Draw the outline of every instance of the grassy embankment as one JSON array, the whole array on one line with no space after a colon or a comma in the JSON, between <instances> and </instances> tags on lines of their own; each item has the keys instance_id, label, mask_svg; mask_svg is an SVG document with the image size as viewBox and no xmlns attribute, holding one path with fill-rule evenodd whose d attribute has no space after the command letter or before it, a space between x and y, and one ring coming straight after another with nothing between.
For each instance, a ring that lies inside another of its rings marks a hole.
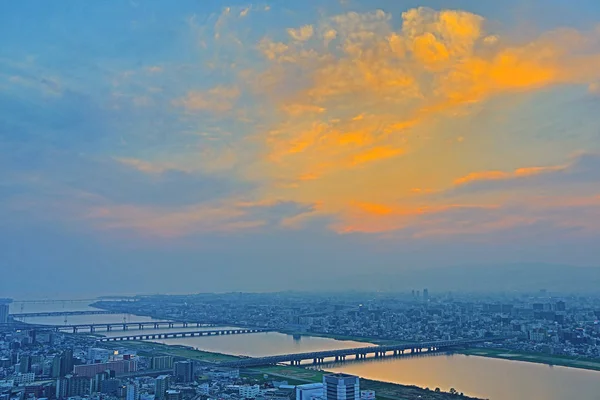
<instances>
[{"instance_id":1,"label":"grassy embankment","mask_svg":"<svg viewBox=\"0 0 600 400\"><path fill-rule=\"evenodd\" d=\"M471 348L459 351L461 354L487 357L518 361L537 363L551 365L593 370L600 371L600 361L587 359L579 357L545 354L520 352L506 349Z\"/></svg>"},{"instance_id":2,"label":"grassy embankment","mask_svg":"<svg viewBox=\"0 0 600 400\"><path fill-rule=\"evenodd\" d=\"M139 341L129 341L125 342L105 342L103 346L115 349L124 347L135 349L138 355L147 356L154 354L168 355L206 362L218 362L235 360L240 357L225 354L202 351L181 346ZM368 390L375 390L377 399L386 400L408 400L413 399L430 400L469 399L468 397L458 397L445 393L438 393L413 386L406 386L397 384L361 379L361 388ZM289 366L268 366L242 370L242 375L259 380L274 380L281 379L287 380L289 384L297 384L321 382L325 371ZM267 379L263 375L268 375Z\"/></svg>"}]
</instances>

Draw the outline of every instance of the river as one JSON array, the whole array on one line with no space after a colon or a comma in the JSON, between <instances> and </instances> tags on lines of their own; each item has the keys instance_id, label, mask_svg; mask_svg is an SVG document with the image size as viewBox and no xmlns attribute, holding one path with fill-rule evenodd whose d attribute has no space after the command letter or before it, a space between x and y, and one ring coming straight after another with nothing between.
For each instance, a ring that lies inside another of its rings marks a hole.
<instances>
[{"instance_id":1,"label":"river","mask_svg":"<svg viewBox=\"0 0 600 400\"><path fill-rule=\"evenodd\" d=\"M600 372L530 363L456 354L450 355L440 355L385 359L369 359L364 361L333 364L326 364L323 368L330 371L351 373L365 378L396 383L448 390L452 387L466 394L492 400L600 400ZM202 350L236 355L259 356L360 347L370 345L362 342L342 341L325 338L304 336L300 338L273 332L253 334L169 339L156 341L172 345L182 344ZM151 319L125 314L111 315L68 316L68 323L112 322L133 321L146 321ZM52 306L25 304L23 312L53 311L70 311L91 309L81 305L70 305L66 303ZM57 317L28 318L26 322L61 324L65 318ZM21 312L20 305L15 305L10 312ZM123 332L113 331L109 335L119 335ZM187 328L194 331L199 328Z\"/></svg>"}]
</instances>

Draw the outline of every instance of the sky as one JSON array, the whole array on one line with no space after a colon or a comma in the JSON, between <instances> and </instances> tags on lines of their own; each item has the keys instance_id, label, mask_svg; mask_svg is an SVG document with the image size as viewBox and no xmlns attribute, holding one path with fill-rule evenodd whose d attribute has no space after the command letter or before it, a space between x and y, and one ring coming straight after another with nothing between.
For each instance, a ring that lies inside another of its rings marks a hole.
<instances>
[{"instance_id":1,"label":"sky","mask_svg":"<svg viewBox=\"0 0 600 400\"><path fill-rule=\"evenodd\" d=\"M324 283L336 290L336 277L344 276L350 287L361 288L360 277L455 266L542 263L596 267L600 266L600 7L596 0L582 0L569 4L561 0L490 1L468 0L356 0L243 2L207 0L111 0L99 2L26 0L0 3L0 293L14 298L119 293L172 293L218 291L310 290Z\"/></svg>"}]
</instances>

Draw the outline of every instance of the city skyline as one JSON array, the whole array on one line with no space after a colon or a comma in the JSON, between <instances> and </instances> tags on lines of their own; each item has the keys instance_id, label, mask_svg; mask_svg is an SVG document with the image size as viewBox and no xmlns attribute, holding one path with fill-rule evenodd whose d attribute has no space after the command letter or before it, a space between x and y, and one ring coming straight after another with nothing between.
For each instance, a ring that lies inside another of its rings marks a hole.
<instances>
[{"instance_id":1,"label":"city skyline","mask_svg":"<svg viewBox=\"0 0 600 400\"><path fill-rule=\"evenodd\" d=\"M0 295L15 298L112 294L303 290L318 289L313 281L345 282L341 289L362 288L365 275L380 277L369 289L390 290L385 277L449 267L522 268L542 271L546 264L565 266L560 276L569 276L569 266L600 267L600 133L597 114L600 98L600 4L585 0L570 8L558 1L396 1L314 0L299 5L277 1L247 3L236 1L123 2L40 4L31 0L0 5L0 35L10 38L0 49L0 232L1 272L12 279L0 281ZM589 277L575 267L573 275Z\"/></svg>"}]
</instances>

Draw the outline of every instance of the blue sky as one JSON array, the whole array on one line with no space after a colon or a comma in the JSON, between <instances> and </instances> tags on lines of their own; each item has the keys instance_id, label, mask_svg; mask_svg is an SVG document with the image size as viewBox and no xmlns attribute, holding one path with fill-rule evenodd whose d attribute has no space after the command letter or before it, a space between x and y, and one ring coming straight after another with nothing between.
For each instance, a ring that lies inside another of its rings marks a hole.
<instances>
[{"instance_id":1,"label":"blue sky","mask_svg":"<svg viewBox=\"0 0 600 400\"><path fill-rule=\"evenodd\" d=\"M306 276L391 271L401 267L424 268L468 264L544 262L597 266L600 219L600 37L600 3L586 0L571 6L562 1L314 1L300 2L140 1L5 2L0 7L0 250L0 272L13 278L1 281L0 290L17 297L56 294L62 282L73 293L169 292L311 288Z\"/></svg>"}]
</instances>

